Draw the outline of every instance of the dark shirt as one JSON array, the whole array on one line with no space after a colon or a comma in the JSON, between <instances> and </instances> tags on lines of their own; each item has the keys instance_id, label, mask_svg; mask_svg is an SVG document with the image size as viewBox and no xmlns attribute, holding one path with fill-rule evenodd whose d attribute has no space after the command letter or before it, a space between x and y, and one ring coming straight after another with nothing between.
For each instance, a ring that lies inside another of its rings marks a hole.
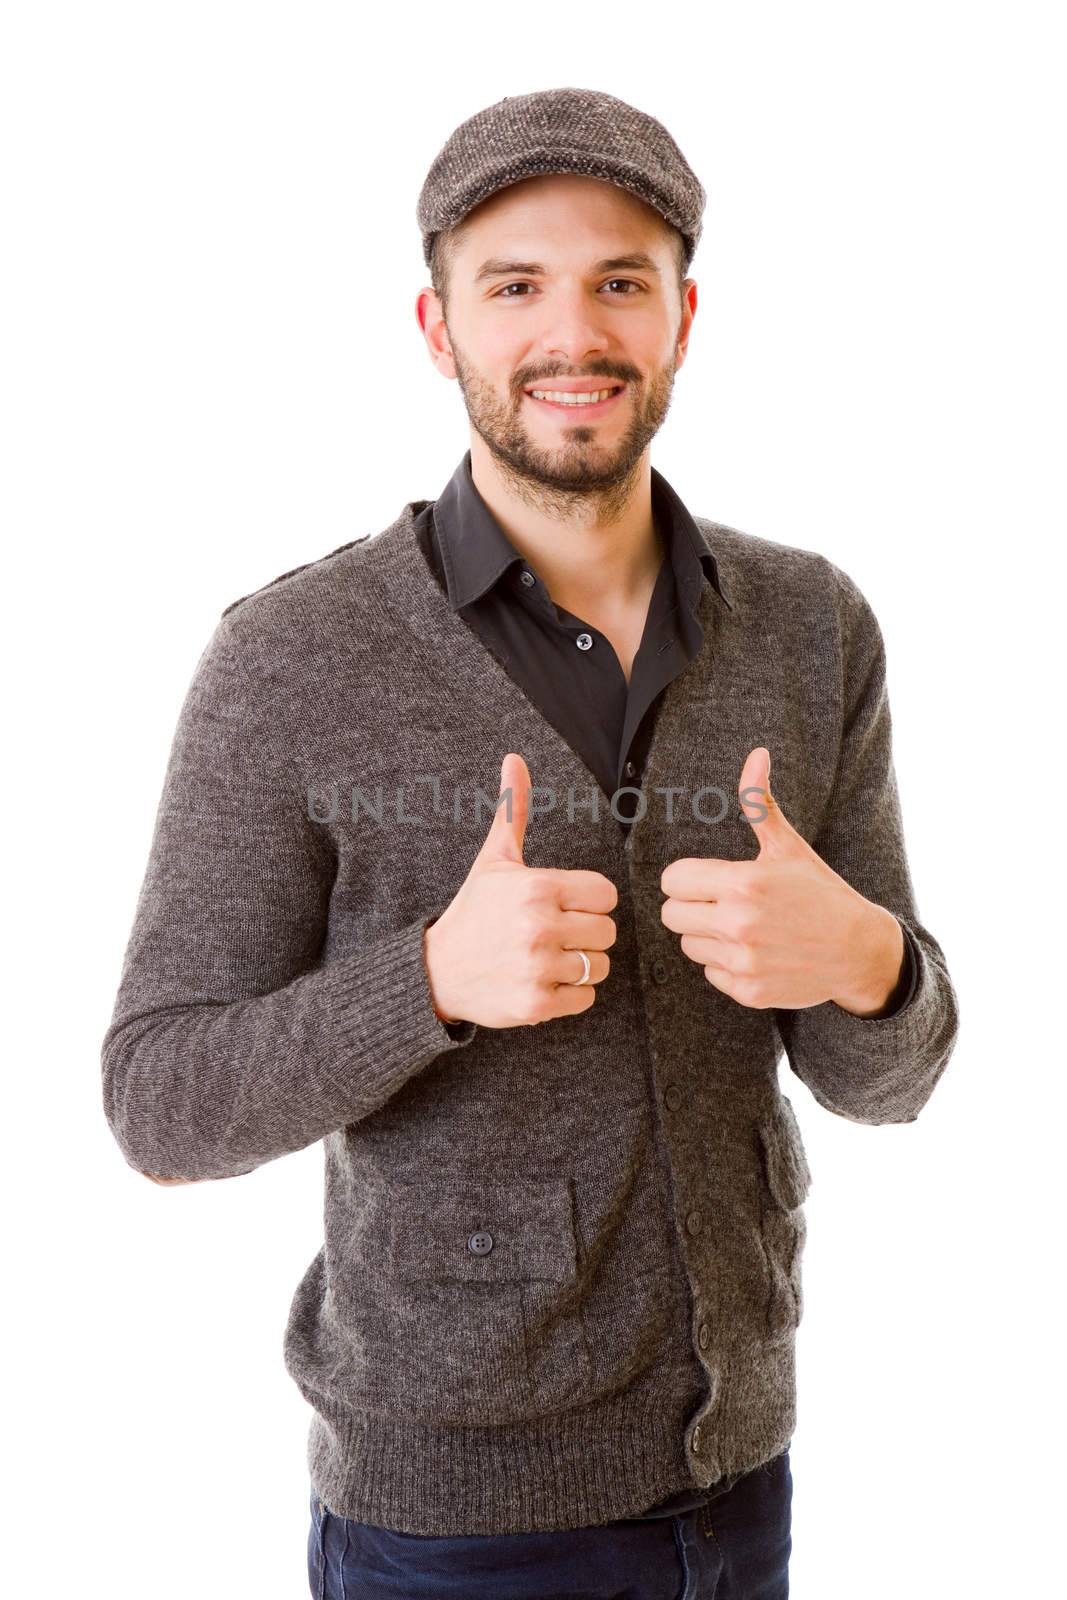
<instances>
[{"instance_id":1,"label":"dark shirt","mask_svg":"<svg viewBox=\"0 0 1067 1600\"><path fill-rule=\"evenodd\" d=\"M683 502L660 472L650 468L653 518L663 556L629 683L610 640L591 624L554 603L541 577L513 546L473 482L469 449L437 501L427 503L415 518L415 532L426 559L451 607L479 636L529 698L583 760L600 789L601 817L614 815L627 831L638 808L637 790L665 689L700 649L705 633L697 615L703 584L711 583L723 605L732 610L713 555ZM708 1490L684 1489L641 1514L643 1518L677 1515L701 1505L725 1486L720 1481ZM888 1017L910 1000L917 983L917 966L906 930L901 978L883 1013Z\"/></svg>"},{"instance_id":2,"label":"dark shirt","mask_svg":"<svg viewBox=\"0 0 1067 1600\"><path fill-rule=\"evenodd\" d=\"M704 582L712 582L724 605L733 609L718 576L716 561L685 507L662 475L651 469L653 512L663 556L629 683L609 638L594 626L554 603L540 575L516 550L474 485L468 450L439 499L425 506L416 519L416 535L452 607L482 639L590 770L590 788L600 787L600 816L606 820L616 791L614 815L626 831L640 805L636 793L622 792L640 787L644 761L665 689L700 649L704 631L696 613Z\"/></svg>"}]
</instances>

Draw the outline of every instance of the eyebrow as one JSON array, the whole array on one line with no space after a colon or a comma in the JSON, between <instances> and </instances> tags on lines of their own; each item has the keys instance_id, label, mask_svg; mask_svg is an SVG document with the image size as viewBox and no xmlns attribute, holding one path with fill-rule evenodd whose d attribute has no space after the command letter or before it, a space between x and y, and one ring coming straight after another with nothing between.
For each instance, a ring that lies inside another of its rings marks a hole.
<instances>
[{"instance_id":1,"label":"eyebrow","mask_svg":"<svg viewBox=\"0 0 1067 1600\"><path fill-rule=\"evenodd\" d=\"M478 283L491 278L514 275L529 276L545 276L548 269L540 263L496 258L490 258L483 263L476 273L473 282ZM650 272L660 275L660 269L652 258L644 252L630 254L602 259L592 267L592 275L629 270L636 270Z\"/></svg>"}]
</instances>

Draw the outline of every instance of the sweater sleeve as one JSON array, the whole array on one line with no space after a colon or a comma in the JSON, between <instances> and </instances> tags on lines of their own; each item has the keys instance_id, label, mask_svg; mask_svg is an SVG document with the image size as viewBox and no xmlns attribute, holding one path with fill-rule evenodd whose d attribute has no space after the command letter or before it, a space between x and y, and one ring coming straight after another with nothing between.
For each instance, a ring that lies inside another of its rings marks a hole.
<instances>
[{"instance_id":1,"label":"sweater sleeve","mask_svg":"<svg viewBox=\"0 0 1067 1600\"><path fill-rule=\"evenodd\" d=\"M860 894L895 914L904 933L906 960L896 989L883 1013L862 1019L830 1001L800 1010L777 1009L775 1018L791 1067L824 1107L850 1120L872 1124L915 1121L948 1063L959 1032L958 1001L941 946L919 918L907 857L893 756L884 641L873 610L852 579L828 561L841 626L843 674L841 734L834 788L823 823L812 843L814 850Z\"/></svg>"},{"instance_id":2,"label":"sweater sleeve","mask_svg":"<svg viewBox=\"0 0 1067 1600\"><path fill-rule=\"evenodd\" d=\"M321 964L334 871L333 849L322 826L308 817L270 692L244 662L232 620L224 613L197 665L178 718L112 1017L101 1050L104 1113L128 1164L147 1175L192 1180L237 1176L370 1114L439 1054L471 1042L474 1023L444 1025L434 1011L423 955L423 931L445 906L427 907L425 915L336 961Z\"/></svg>"}]
</instances>

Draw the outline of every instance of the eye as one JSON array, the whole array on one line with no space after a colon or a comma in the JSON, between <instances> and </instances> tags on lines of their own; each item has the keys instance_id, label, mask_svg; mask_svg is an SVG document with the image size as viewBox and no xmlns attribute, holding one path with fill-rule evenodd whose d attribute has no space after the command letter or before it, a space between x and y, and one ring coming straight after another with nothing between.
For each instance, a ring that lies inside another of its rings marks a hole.
<instances>
[{"instance_id":1,"label":"eye","mask_svg":"<svg viewBox=\"0 0 1067 1600\"><path fill-rule=\"evenodd\" d=\"M525 282L518 281L506 285L496 293L495 298L525 298L525 295L519 296L509 295L507 291L513 288L529 288L533 286ZM607 284L628 284L631 289L642 292L642 286L634 281L618 278L607 280Z\"/></svg>"}]
</instances>

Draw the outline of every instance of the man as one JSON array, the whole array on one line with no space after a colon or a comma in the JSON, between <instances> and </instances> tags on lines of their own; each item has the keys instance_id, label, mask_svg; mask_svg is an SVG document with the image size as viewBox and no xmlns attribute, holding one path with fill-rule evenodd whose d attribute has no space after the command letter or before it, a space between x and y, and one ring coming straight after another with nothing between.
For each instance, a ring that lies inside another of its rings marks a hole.
<instances>
[{"instance_id":1,"label":"man","mask_svg":"<svg viewBox=\"0 0 1067 1600\"><path fill-rule=\"evenodd\" d=\"M285 1337L286 1365L311 1405L309 1579L316 1595L786 1596L797 1331L809 1171L796 1116L776 1081L781 1050L821 1106L859 1123L914 1121L948 1062L958 1033L958 1007L942 949L917 917L893 771L883 643L871 608L847 575L821 556L693 517L648 458L695 322L696 282L685 276L700 232L704 190L662 124L607 94L566 88L501 101L457 128L430 168L417 211L434 287L418 294L417 319L436 370L461 384L471 445L438 501L410 501L390 528L303 566L227 606L196 670L180 719L103 1062L105 1110L130 1165L165 1183L235 1175L322 1138L327 1153L325 1243L297 1288Z\"/></svg>"}]
</instances>

